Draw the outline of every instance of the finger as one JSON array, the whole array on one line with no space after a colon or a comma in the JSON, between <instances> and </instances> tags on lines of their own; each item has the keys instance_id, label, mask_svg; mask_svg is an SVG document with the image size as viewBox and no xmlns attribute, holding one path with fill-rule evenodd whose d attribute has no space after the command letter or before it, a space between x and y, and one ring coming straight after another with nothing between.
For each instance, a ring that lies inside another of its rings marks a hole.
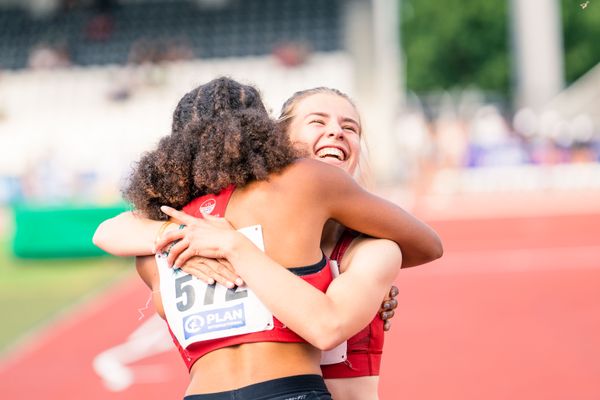
<instances>
[{"instance_id":1,"label":"finger","mask_svg":"<svg viewBox=\"0 0 600 400\"><path fill-rule=\"evenodd\" d=\"M204 220L212 226L215 227L225 229L234 229L228 221L224 218L219 217L210 215L208 214L203 214Z\"/></svg>"},{"instance_id":2,"label":"finger","mask_svg":"<svg viewBox=\"0 0 600 400\"><path fill-rule=\"evenodd\" d=\"M223 223L223 221L226 221L225 218L214 215L203 213L202 214L202 219L203 219L210 222L214 222Z\"/></svg>"},{"instance_id":3,"label":"finger","mask_svg":"<svg viewBox=\"0 0 600 400\"><path fill-rule=\"evenodd\" d=\"M217 280L217 275L225 280L225 286L230 287L230 288L237 285L238 276L219 260L211 259L207 259L205 263L213 270L214 274L210 275Z\"/></svg>"},{"instance_id":4,"label":"finger","mask_svg":"<svg viewBox=\"0 0 600 400\"><path fill-rule=\"evenodd\" d=\"M168 256L167 260L169 265L173 265L175 261L182 251L183 252L189 245L189 241L185 237L177 242L173 242L173 246L167 247Z\"/></svg>"},{"instance_id":5,"label":"finger","mask_svg":"<svg viewBox=\"0 0 600 400\"><path fill-rule=\"evenodd\" d=\"M202 212L201 213L203 218L209 221L213 221L222 219L222 218L217 216Z\"/></svg>"},{"instance_id":6,"label":"finger","mask_svg":"<svg viewBox=\"0 0 600 400\"><path fill-rule=\"evenodd\" d=\"M398 306L398 301L394 298L386 302L390 304L390 308L388 309L392 310L396 309Z\"/></svg>"},{"instance_id":7,"label":"finger","mask_svg":"<svg viewBox=\"0 0 600 400\"><path fill-rule=\"evenodd\" d=\"M389 295L392 299L393 298L397 297L399 293L399 288L394 285L393 285L390 290Z\"/></svg>"},{"instance_id":8,"label":"finger","mask_svg":"<svg viewBox=\"0 0 600 400\"><path fill-rule=\"evenodd\" d=\"M211 285L215 283L214 279L205 274L203 271L199 269L194 266L188 266L187 264L183 266L182 265L181 270L187 273L208 284Z\"/></svg>"},{"instance_id":9,"label":"finger","mask_svg":"<svg viewBox=\"0 0 600 400\"><path fill-rule=\"evenodd\" d=\"M384 301L382 306L382 310L385 311L392 309L392 305L391 300L388 300Z\"/></svg>"},{"instance_id":10,"label":"finger","mask_svg":"<svg viewBox=\"0 0 600 400\"><path fill-rule=\"evenodd\" d=\"M234 282L237 286L241 286L245 284L244 280L237 274L237 272L233 266L227 259L220 258L217 260L235 276Z\"/></svg>"},{"instance_id":11,"label":"finger","mask_svg":"<svg viewBox=\"0 0 600 400\"><path fill-rule=\"evenodd\" d=\"M181 211L175 209L171 207L162 205L160 208L163 213L169 216L177 219L185 224L189 224L195 222L196 218L192 216Z\"/></svg>"},{"instance_id":12,"label":"finger","mask_svg":"<svg viewBox=\"0 0 600 400\"><path fill-rule=\"evenodd\" d=\"M389 331L391 328L391 322L390 320L386 320L383 327L384 331Z\"/></svg>"},{"instance_id":13,"label":"finger","mask_svg":"<svg viewBox=\"0 0 600 400\"><path fill-rule=\"evenodd\" d=\"M213 280L213 281L218 283L229 288L236 286L232 282L225 278L221 275L215 272L216 265L214 265L215 261L211 259L209 259L202 257L195 257L193 262L196 263L194 269L201 270L203 274Z\"/></svg>"},{"instance_id":14,"label":"finger","mask_svg":"<svg viewBox=\"0 0 600 400\"><path fill-rule=\"evenodd\" d=\"M383 320L387 320L391 319L394 315L394 311L385 311L381 313L381 317Z\"/></svg>"},{"instance_id":15,"label":"finger","mask_svg":"<svg viewBox=\"0 0 600 400\"><path fill-rule=\"evenodd\" d=\"M185 265L188 260L193 257L196 256L195 252L192 248L188 247L180 253L174 261L173 263L173 267L176 268L180 268L184 265Z\"/></svg>"},{"instance_id":16,"label":"finger","mask_svg":"<svg viewBox=\"0 0 600 400\"><path fill-rule=\"evenodd\" d=\"M165 251L168 246L172 243L181 239L185 236L185 231L181 229L177 229L166 232L162 235L156 239L155 246L156 251Z\"/></svg>"}]
</instances>

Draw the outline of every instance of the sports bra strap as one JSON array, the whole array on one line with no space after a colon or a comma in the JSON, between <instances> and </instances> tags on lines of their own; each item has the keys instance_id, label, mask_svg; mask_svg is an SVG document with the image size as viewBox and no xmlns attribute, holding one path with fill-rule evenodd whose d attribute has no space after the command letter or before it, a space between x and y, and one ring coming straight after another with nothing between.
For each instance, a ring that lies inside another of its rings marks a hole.
<instances>
[{"instance_id":1,"label":"sports bra strap","mask_svg":"<svg viewBox=\"0 0 600 400\"><path fill-rule=\"evenodd\" d=\"M340 262L345 253L354 239L360 235L360 233L356 231L346 228L343 232L341 236L338 240L331 254L331 259Z\"/></svg>"}]
</instances>

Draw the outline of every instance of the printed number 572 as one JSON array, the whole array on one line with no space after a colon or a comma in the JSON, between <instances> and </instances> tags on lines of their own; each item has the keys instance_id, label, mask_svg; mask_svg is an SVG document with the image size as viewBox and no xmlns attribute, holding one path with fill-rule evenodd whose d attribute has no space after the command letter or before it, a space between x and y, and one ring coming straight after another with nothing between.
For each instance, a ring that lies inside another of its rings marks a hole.
<instances>
[{"instance_id":1,"label":"printed number 572","mask_svg":"<svg viewBox=\"0 0 600 400\"><path fill-rule=\"evenodd\" d=\"M181 312L188 310L195 304L196 298L196 293L193 286L190 282L194 277L191 275L183 275L175 279L175 295L178 300L177 304L177 309ZM228 289L225 297L225 301L230 301L246 297L248 296L247 290L236 291L235 289ZM206 305L214 304L214 293L215 295L216 284L208 285L206 291L203 304Z\"/></svg>"}]
</instances>

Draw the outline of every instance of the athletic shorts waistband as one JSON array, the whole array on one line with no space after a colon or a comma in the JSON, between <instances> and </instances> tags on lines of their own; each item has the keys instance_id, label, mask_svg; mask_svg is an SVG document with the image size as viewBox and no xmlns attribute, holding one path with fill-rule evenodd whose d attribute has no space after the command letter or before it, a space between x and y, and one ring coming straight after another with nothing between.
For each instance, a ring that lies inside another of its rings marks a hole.
<instances>
[{"instance_id":1,"label":"athletic shorts waistband","mask_svg":"<svg viewBox=\"0 0 600 400\"><path fill-rule=\"evenodd\" d=\"M275 400L288 400L331 399L323 379L320 375L298 375L289 377L279 378L254 384L230 391L202 394L196 394L185 396L183 400L266 400L270 399Z\"/></svg>"}]
</instances>

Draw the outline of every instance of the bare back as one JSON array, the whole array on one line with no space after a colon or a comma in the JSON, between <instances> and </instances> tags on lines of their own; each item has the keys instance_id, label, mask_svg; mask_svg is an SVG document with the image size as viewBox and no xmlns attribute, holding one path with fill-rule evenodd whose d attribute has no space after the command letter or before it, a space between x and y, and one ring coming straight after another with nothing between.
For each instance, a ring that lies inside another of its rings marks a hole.
<instances>
[{"instance_id":1,"label":"bare back","mask_svg":"<svg viewBox=\"0 0 600 400\"><path fill-rule=\"evenodd\" d=\"M239 188L234 191L224 217L236 228L258 224L262 226L266 254L279 264L288 267L295 267L316 264L323 256L319 246L324 223L328 220L327 213L318 207L318 199L314 194L314 186L306 175L302 173L303 168L291 166L280 174L272 175L268 181L255 182L243 188ZM220 349L207 354L195 363L191 371L191 382L187 392L194 393L202 393L227 390L266 380L287 376L306 374L321 374L319 364L321 352L310 345L301 343L289 343L267 342L245 344Z\"/></svg>"},{"instance_id":2,"label":"bare back","mask_svg":"<svg viewBox=\"0 0 600 400\"><path fill-rule=\"evenodd\" d=\"M269 181L255 182L242 189L235 190L224 217L236 228L257 224L262 225L266 254L281 265L291 267L314 264L322 258L320 243L323 227L328 218L328 212L319 206L319 194L315 192L315 187L309 179L301 174L302 168L290 167L282 173L271 177Z\"/></svg>"}]
</instances>

